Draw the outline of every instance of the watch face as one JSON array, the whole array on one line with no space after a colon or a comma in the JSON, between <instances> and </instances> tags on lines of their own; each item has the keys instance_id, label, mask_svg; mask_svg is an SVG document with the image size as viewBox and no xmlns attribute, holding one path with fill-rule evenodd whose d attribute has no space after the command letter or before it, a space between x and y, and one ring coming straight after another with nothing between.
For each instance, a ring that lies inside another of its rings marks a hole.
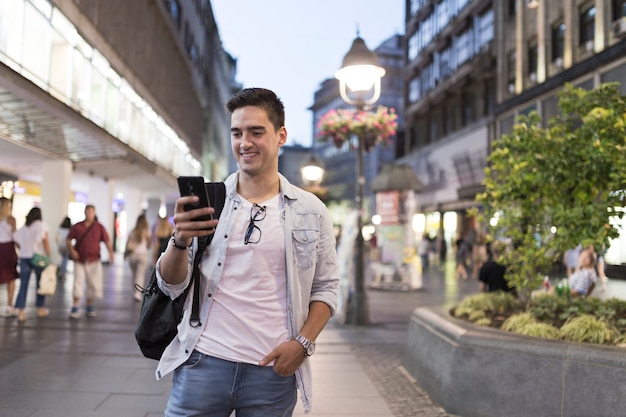
<instances>
[{"instance_id":1,"label":"watch face","mask_svg":"<svg viewBox=\"0 0 626 417\"><path fill-rule=\"evenodd\" d=\"M315 351L315 343L311 342L308 347L306 351L307 356L312 356Z\"/></svg>"}]
</instances>

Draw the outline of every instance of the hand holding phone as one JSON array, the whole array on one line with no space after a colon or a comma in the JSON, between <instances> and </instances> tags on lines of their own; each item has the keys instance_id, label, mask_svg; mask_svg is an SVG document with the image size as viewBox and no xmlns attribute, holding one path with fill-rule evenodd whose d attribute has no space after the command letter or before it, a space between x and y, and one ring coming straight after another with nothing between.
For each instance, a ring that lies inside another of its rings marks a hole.
<instances>
[{"instance_id":1,"label":"hand holding phone","mask_svg":"<svg viewBox=\"0 0 626 417\"><path fill-rule=\"evenodd\" d=\"M206 207L210 207L210 203L205 184L204 178L200 176L180 176L178 179L179 190L182 197L189 196L196 196L200 199L197 203L187 204L184 205L184 210L188 211L199 208ZM209 214L193 218L193 221L204 221L213 219L212 215Z\"/></svg>"}]
</instances>

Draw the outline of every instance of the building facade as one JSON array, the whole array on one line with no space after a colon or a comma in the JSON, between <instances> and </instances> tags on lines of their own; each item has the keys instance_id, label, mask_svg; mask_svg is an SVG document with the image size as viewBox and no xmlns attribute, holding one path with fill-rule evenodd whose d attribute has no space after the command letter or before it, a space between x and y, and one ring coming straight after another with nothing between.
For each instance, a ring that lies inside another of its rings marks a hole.
<instances>
[{"instance_id":1,"label":"building facade","mask_svg":"<svg viewBox=\"0 0 626 417\"><path fill-rule=\"evenodd\" d=\"M54 228L68 213L75 221L82 219L82 208L87 202L96 204L99 218L113 236L125 234L139 213L146 212L152 224L165 202L177 197L176 177L180 175L203 175L209 179L222 179L228 172L229 118L223 104L237 87L235 80L236 62L223 50L209 1L191 0L126 1L122 0L14 0L0 5L0 171L3 183L2 194L10 194L18 224L33 205L40 206L48 223Z\"/></svg>"},{"instance_id":2,"label":"building facade","mask_svg":"<svg viewBox=\"0 0 626 417\"><path fill-rule=\"evenodd\" d=\"M471 233L477 226L465 214L466 209L475 205L475 196L480 190L491 142L503 134L510 133L516 116L536 110L545 121L557 114L557 94L567 82L590 89L605 81L626 81L626 60L624 52L626 35L626 1L622 0L438 0L407 0L406 53L407 58L405 123L406 127L405 156L400 160L411 165L426 189L418 197L419 224L427 232L434 233L443 231L449 244L454 235Z\"/></svg>"}]
</instances>

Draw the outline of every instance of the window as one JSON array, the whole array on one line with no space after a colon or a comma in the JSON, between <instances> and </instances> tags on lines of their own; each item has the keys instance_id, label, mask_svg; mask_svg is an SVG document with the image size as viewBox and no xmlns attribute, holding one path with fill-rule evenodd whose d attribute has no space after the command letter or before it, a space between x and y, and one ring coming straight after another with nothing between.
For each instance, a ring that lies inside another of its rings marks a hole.
<instances>
[{"instance_id":1,"label":"window","mask_svg":"<svg viewBox=\"0 0 626 417\"><path fill-rule=\"evenodd\" d=\"M512 52L509 52L507 60L508 64L508 80L509 84L515 84L516 76L516 52L514 51L510 51Z\"/></svg>"},{"instance_id":2,"label":"window","mask_svg":"<svg viewBox=\"0 0 626 417\"><path fill-rule=\"evenodd\" d=\"M476 102L476 95L472 92L467 92L462 95L463 126L473 123L476 119L477 115Z\"/></svg>"},{"instance_id":3,"label":"window","mask_svg":"<svg viewBox=\"0 0 626 417\"><path fill-rule=\"evenodd\" d=\"M408 60L411 61L415 59L418 55L419 51L418 39L418 35L419 31L417 31L409 38L408 45Z\"/></svg>"},{"instance_id":4,"label":"window","mask_svg":"<svg viewBox=\"0 0 626 417\"><path fill-rule=\"evenodd\" d=\"M513 18L516 15L517 11L517 0L508 0L508 14L509 18Z\"/></svg>"},{"instance_id":5,"label":"window","mask_svg":"<svg viewBox=\"0 0 626 417\"><path fill-rule=\"evenodd\" d=\"M626 17L626 0L612 0L612 6L613 20L616 20L622 17Z\"/></svg>"},{"instance_id":6,"label":"window","mask_svg":"<svg viewBox=\"0 0 626 417\"><path fill-rule=\"evenodd\" d=\"M532 82L536 81L536 78L533 81L533 73L535 78L536 74L538 65L538 47L536 41L531 43L528 47L528 72Z\"/></svg>"},{"instance_id":7,"label":"window","mask_svg":"<svg viewBox=\"0 0 626 417\"><path fill-rule=\"evenodd\" d=\"M579 44L584 45L588 42L593 42L595 33L595 23L596 7L590 7L582 12L580 15L580 35Z\"/></svg>"},{"instance_id":8,"label":"window","mask_svg":"<svg viewBox=\"0 0 626 417\"><path fill-rule=\"evenodd\" d=\"M494 36L494 16L493 9L489 9L488 11L478 17L478 46L480 47L486 44L492 40Z\"/></svg>"},{"instance_id":9,"label":"window","mask_svg":"<svg viewBox=\"0 0 626 417\"><path fill-rule=\"evenodd\" d=\"M564 54L565 34L565 28L566 28L564 23L561 23L552 28L552 37L551 42L552 52L551 56L553 61L555 61L562 58Z\"/></svg>"},{"instance_id":10,"label":"window","mask_svg":"<svg viewBox=\"0 0 626 417\"><path fill-rule=\"evenodd\" d=\"M472 50L471 49L471 29L469 29L454 38L453 43L456 54L456 63L459 67L461 65L471 57Z\"/></svg>"},{"instance_id":11,"label":"window","mask_svg":"<svg viewBox=\"0 0 626 417\"><path fill-rule=\"evenodd\" d=\"M173 20L180 29L181 19L181 8L179 3L178 0L165 0L164 2L167 10L168 10Z\"/></svg>"},{"instance_id":12,"label":"window","mask_svg":"<svg viewBox=\"0 0 626 417\"><path fill-rule=\"evenodd\" d=\"M421 78L417 77L410 81L409 86L408 97L409 103L413 103L418 101L421 97L420 92L420 79Z\"/></svg>"}]
</instances>

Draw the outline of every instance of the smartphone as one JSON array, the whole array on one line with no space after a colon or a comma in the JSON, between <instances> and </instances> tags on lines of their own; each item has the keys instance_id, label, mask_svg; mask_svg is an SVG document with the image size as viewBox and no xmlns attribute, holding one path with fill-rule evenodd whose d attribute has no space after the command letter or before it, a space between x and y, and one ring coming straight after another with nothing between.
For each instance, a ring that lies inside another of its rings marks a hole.
<instances>
[{"instance_id":1,"label":"smartphone","mask_svg":"<svg viewBox=\"0 0 626 417\"><path fill-rule=\"evenodd\" d=\"M199 202L192 204L186 204L183 209L186 211L203 207L210 207L210 202L206 188L204 178L201 176L181 176L177 178L181 197L194 195L199 197ZM194 221L204 221L213 219L212 215L207 215L193 218Z\"/></svg>"}]
</instances>

